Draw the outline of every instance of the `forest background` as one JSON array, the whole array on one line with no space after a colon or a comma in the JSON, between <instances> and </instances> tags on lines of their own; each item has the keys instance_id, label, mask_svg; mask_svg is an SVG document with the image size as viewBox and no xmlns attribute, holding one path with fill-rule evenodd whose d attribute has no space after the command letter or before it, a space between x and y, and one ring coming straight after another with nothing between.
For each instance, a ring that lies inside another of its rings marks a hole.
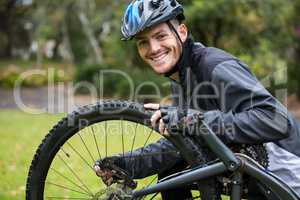
<instances>
[{"instance_id":1,"label":"forest background","mask_svg":"<svg viewBox=\"0 0 300 200\"><path fill-rule=\"evenodd\" d=\"M0 47L0 88L12 88L17 80L24 71L35 69L45 70L45 73L49 73L49 67L54 68L53 72L47 76L31 76L24 80L24 86L35 87L47 85L48 79L52 79L56 82L72 82L86 81L99 87L99 80L95 78L100 69L117 69L129 74L134 74L134 84L139 84L148 80L159 84L167 80L155 74L138 57L134 41L126 42L121 41L120 27L124 10L129 1L119 0L66 0L62 1L52 0L0 0ZM256 75L261 79L268 76L267 87L272 92L277 87L284 87L288 89L289 94L300 96L300 80L298 76L300 72L300 0L270 0L266 1L254 0L181 0L185 8L186 22L195 39L207 46L214 46L228 51L248 64ZM124 78L112 77L105 80L105 86L110 89L104 95L109 97L125 98L128 93L128 83ZM143 87L143 93L152 93L152 87ZM167 92L168 88L163 86L162 90ZM277 81L283 77L285 81ZM87 92L82 88L79 92Z\"/></svg>"}]
</instances>

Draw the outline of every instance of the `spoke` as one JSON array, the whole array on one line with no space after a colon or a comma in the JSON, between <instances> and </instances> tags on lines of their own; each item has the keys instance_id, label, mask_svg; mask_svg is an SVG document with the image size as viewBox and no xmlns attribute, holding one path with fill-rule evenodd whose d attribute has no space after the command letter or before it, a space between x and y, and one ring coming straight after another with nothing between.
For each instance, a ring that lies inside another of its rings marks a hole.
<instances>
[{"instance_id":1,"label":"spoke","mask_svg":"<svg viewBox=\"0 0 300 200\"><path fill-rule=\"evenodd\" d=\"M93 126L91 126L91 128L93 135L94 140L97 150L100 161L102 159L101 156L99 149L98 143L96 139L95 132Z\"/></svg>"},{"instance_id":2,"label":"spoke","mask_svg":"<svg viewBox=\"0 0 300 200\"><path fill-rule=\"evenodd\" d=\"M145 147L153 133L153 129L151 129L146 140L144 144L144 148Z\"/></svg>"},{"instance_id":3,"label":"spoke","mask_svg":"<svg viewBox=\"0 0 300 200\"><path fill-rule=\"evenodd\" d=\"M134 163L133 164L134 166L135 162L133 162L132 155L135 142L137 131L138 122L137 124L136 122L135 131L135 132L132 144L130 154L129 163L130 161ZM132 167L132 173L131 174L133 178L134 176L134 167Z\"/></svg>"},{"instance_id":4,"label":"spoke","mask_svg":"<svg viewBox=\"0 0 300 200\"><path fill-rule=\"evenodd\" d=\"M61 147L62 148L60 148L67 157L70 158L70 154L68 153Z\"/></svg>"},{"instance_id":5,"label":"spoke","mask_svg":"<svg viewBox=\"0 0 300 200\"><path fill-rule=\"evenodd\" d=\"M148 187L154 182L154 179L155 181L158 177L158 175L154 175L156 176L150 181L151 182L147 184L149 185L145 186ZM145 187L144 187L144 188L145 188Z\"/></svg>"},{"instance_id":6,"label":"spoke","mask_svg":"<svg viewBox=\"0 0 300 200\"><path fill-rule=\"evenodd\" d=\"M150 182L149 184L148 182L148 185L144 187L143 188L143 189L149 187L154 181L158 176L157 174ZM157 193L150 198L152 199L159 193ZM147 197L145 196L142 198L144 199Z\"/></svg>"},{"instance_id":7,"label":"spoke","mask_svg":"<svg viewBox=\"0 0 300 200\"><path fill-rule=\"evenodd\" d=\"M150 199L151 200L157 196L158 194L159 193L155 193Z\"/></svg>"},{"instance_id":8,"label":"spoke","mask_svg":"<svg viewBox=\"0 0 300 200\"><path fill-rule=\"evenodd\" d=\"M80 157L91 170L94 171L93 167L91 166L90 165L86 159L69 143L70 142L66 142L76 154Z\"/></svg>"},{"instance_id":9,"label":"spoke","mask_svg":"<svg viewBox=\"0 0 300 200\"><path fill-rule=\"evenodd\" d=\"M145 147L148 142L148 141L150 138L153 132L153 130L152 128L148 134L148 136L143 146L140 154L139 155L140 160L144 155L143 155ZM150 156L149 154L148 156Z\"/></svg>"},{"instance_id":10,"label":"spoke","mask_svg":"<svg viewBox=\"0 0 300 200\"><path fill-rule=\"evenodd\" d=\"M78 133L79 137L80 137L81 141L84 145L84 146L91 158L94 163L95 163L95 160L92 155L86 144L81 135L79 131Z\"/></svg>"},{"instance_id":11,"label":"spoke","mask_svg":"<svg viewBox=\"0 0 300 200\"><path fill-rule=\"evenodd\" d=\"M145 142L142 148L142 154L144 150L144 149L148 142L153 132L153 129L151 129Z\"/></svg>"},{"instance_id":12,"label":"spoke","mask_svg":"<svg viewBox=\"0 0 300 200\"><path fill-rule=\"evenodd\" d=\"M124 137L123 124L123 119L121 119L121 127L122 141L122 150L123 158L125 156L124 151L125 153L124 148Z\"/></svg>"},{"instance_id":13,"label":"spoke","mask_svg":"<svg viewBox=\"0 0 300 200\"><path fill-rule=\"evenodd\" d=\"M137 130L138 123L136 123L135 130L135 132L132 144L131 149L131 150L130 153L131 151L130 156L132 156L133 149L135 142Z\"/></svg>"},{"instance_id":14,"label":"spoke","mask_svg":"<svg viewBox=\"0 0 300 200\"><path fill-rule=\"evenodd\" d=\"M105 155L107 158L107 121L105 121Z\"/></svg>"},{"instance_id":15,"label":"spoke","mask_svg":"<svg viewBox=\"0 0 300 200\"><path fill-rule=\"evenodd\" d=\"M86 195L90 196L90 194L75 190L66 186L54 183L47 181L44 183L48 184L61 188L71 191Z\"/></svg>"},{"instance_id":16,"label":"spoke","mask_svg":"<svg viewBox=\"0 0 300 200\"><path fill-rule=\"evenodd\" d=\"M84 184L82 180L80 178L69 165L65 162L63 158L61 158L61 157L58 153L58 156L61 160L67 167L71 172L83 186L88 190L90 194L93 194L86 185L87 184Z\"/></svg>"},{"instance_id":17,"label":"spoke","mask_svg":"<svg viewBox=\"0 0 300 200\"><path fill-rule=\"evenodd\" d=\"M57 174L59 175L71 183L79 188L85 192L89 193L89 195L92 195L92 193L91 193L87 190L84 188L83 188L79 185L64 175L58 171L53 168L49 168L52 170Z\"/></svg>"},{"instance_id":18,"label":"spoke","mask_svg":"<svg viewBox=\"0 0 300 200\"><path fill-rule=\"evenodd\" d=\"M86 200L90 200L93 198L89 198L77 197L58 197L52 196L54 197L48 196L45 198L50 199L71 199Z\"/></svg>"}]
</instances>

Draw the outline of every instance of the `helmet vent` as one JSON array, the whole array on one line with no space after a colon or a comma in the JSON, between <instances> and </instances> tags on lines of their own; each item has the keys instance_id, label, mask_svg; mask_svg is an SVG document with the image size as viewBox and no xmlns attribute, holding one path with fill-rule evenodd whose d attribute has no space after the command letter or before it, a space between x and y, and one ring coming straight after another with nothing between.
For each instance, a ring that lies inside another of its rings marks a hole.
<instances>
[{"instance_id":1,"label":"helmet vent","mask_svg":"<svg viewBox=\"0 0 300 200\"><path fill-rule=\"evenodd\" d=\"M163 7L161 11L162 12L166 10L167 8L168 7Z\"/></svg>"},{"instance_id":2,"label":"helmet vent","mask_svg":"<svg viewBox=\"0 0 300 200\"><path fill-rule=\"evenodd\" d=\"M174 0L170 0L170 5L173 7L177 6L176 5L176 1Z\"/></svg>"},{"instance_id":3,"label":"helmet vent","mask_svg":"<svg viewBox=\"0 0 300 200\"><path fill-rule=\"evenodd\" d=\"M152 8L156 9L160 7L161 0L152 0L151 3Z\"/></svg>"},{"instance_id":4,"label":"helmet vent","mask_svg":"<svg viewBox=\"0 0 300 200\"><path fill-rule=\"evenodd\" d=\"M161 17L163 14L161 13L156 16L151 19L154 20Z\"/></svg>"},{"instance_id":5,"label":"helmet vent","mask_svg":"<svg viewBox=\"0 0 300 200\"><path fill-rule=\"evenodd\" d=\"M143 13L144 9L143 3L140 3L138 7L139 13L140 18L141 17Z\"/></svg>"}]
</instances>

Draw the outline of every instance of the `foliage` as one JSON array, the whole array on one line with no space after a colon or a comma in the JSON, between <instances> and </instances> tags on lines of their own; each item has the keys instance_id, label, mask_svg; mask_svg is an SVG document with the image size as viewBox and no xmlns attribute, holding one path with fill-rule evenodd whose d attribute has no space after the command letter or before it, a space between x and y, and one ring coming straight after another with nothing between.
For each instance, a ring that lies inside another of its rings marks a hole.
<instances>
[{"instance_id":1,"label":"foliage","mask_svg":"<svg viewBox=\"0 0 300 200\"><path fill-rule=\"evenodd\" d=\"M18 4L18 0L11 0L7 1L0 1L0 16L1 20L0 27L0 47L1 45L0 53L0 57L9 57L13 55L13 48L17 48L21 49L29 45L30 40L30 36L26 30L27 26L26 25L30 16L29 13L33 8L29 6L25 6Z\"/></svg>"},{"instance_id":2,"label":"foliage","mask_svg":"<svg viewBox=\"0 0 300 200\"><path fill-rule=\"evenodd\" d=\"M295 33L296 27L300 25L297 19L297 2L292 0L288 1L280 0L261 1L257 0L244 1L232 0L218 0L214 1L193 1L186 5L188 23L195 38L199 40L208 46L215 46L226 50L232 53L247 63L260 78L271 75L270 73L288 68L290 72L288 78L289 86L295 91L300 91L298 86L300 82L295 76L298 72L297 62L290 62L293 60L299 60L300 54L290 53L296 50L295 46L299 46L299 40L297 41L295 37Z\"/></svg>"},{"instance_id":3,"label":"foliage","mask_svg":"<svg viewBox=\"0 0 300 200\"><path fill-rule=\"evenodd\" d=\"M166 96L169 92L169 80L164 77L158 76L148 69L138 69L140 68L129 69L127 68L121 69L117 67L106 65L98 65L95 64L91 65L79 65L75 78L77 83L86 81L92 84L98 88L98 94L102 93L104 97L125 98L130 98L127 94L131 94L131 90L137 94L136 96L149 95L149 96L153 95L153 97L143 98L137 99L141 102L144 101L148 101L152 100L159 101L160 97ZM79 92L85 93L90 92L83 87Z\"/></svg>"},{"instance_id":4,"label":"foliage","mask_svg":"<svg viewBox=\"0 0 300 200\"><path fill-rule=\"evenodd\" d=\"M289 79L289 88L291 91L296 93L299 98L300 96L300 80L298 76L300 73L300 17L299 13L300 7L300 2L298 1L294 1L293 8L293 12L291 12L290 23L291 27L290 32L292 37L293 43L286 48L290 51L288 51L289 60L288 61L289 67L288 71Z\"/></svg>"},{"instance_id":5,"label":"foliage","mask_svg":"<svg viewBox=\"0 0 300 200\"><path fill-rule=\"evenodd\" d=\"M288 66L289 84L291 90L300 94L300 80L296 77L299 73L300 53L300 25L299 12L300 4L298 0L271 0L267 1L253 0L179 0L185 7L186 22L196 41L199 41L208 46L215 46L230 52L245 61L259 77L263 77L278 69L278 67ZM14 32L14 35L32 36L22 39L26 44L37 40L40 50L48 40L55 40L54 55L53 60L74 62L79 74L83 73L78 80L89 80L92 72L93 65L103 66L100 68L118 68L130 72L136 71L138 73L147 67L139 58L134 42L120 42L120 29L123 12L129 1L114 0L110 1L104 0L93 0L89 1L79 0L74 1L70 0L60 1L42 0L36 2L30 6L21 7L13 6L10 19L15 21L16 27L25 26L27 21L34 25L30 30L19 28L20 32ZM7 34L2 27L0 31L0 45L11 39L7 39ZM0 4L0 13L8 13L6 4ZM122 94L122 82L118 82L119 86L110 86L118 88L116 92ZM43 59L42 51L37 51L34 58ZM59 50L62 46L66 55L62 55ZM12 13L22 13L17 15Z\"/></svg>"},{"instance_id":6,"label":"foliage","mask_svg":"<svg viewBox=\"0 0 300 200\"><path fill-rule=\"evenodd\" d=\"M58 63L51 61L43 63L43 65L39 67L34 62L22 61L17 61L11 62L13 61L0 61L0 87L11 88L15 86L16 81L22 80L22 86L33 87L43 86L48 84L50 81L51 83L66 82L72 80L73 77L72 66L68 65L69 64ZM25 75L28 74L28 76Z\"/></svg>"}]
</instances>

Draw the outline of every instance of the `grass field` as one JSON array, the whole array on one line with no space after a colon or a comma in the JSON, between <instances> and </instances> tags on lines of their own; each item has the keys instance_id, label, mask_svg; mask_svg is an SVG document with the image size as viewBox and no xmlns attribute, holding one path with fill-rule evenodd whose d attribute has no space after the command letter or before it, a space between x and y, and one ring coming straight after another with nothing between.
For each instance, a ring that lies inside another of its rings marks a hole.
<instances>
[{"instance_id":1,"label":"grass field","mask_svg":"<svg viewBox=\"0 0 300 200\"><path fill-rule=\"evenodd\" d=\"M13 110L0 110L0 181L0 200L21 200L25 199L24 193L25 189L26 179L31 160L36 149L41 140L48 131L57 121L63 115L52 115L48 114L38 115L32 115Z\"/></svg>"}]
</instances>

